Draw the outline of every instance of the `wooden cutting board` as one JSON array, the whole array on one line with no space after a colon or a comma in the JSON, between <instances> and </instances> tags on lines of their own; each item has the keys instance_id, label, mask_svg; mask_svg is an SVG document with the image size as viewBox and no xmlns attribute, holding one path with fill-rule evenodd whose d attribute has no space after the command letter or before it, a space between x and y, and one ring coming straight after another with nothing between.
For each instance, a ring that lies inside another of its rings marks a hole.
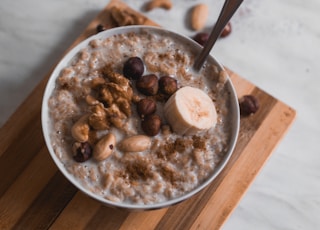
<instances>
[{"instance_id":1,"label":"wooden cutting board","mask_svg":"<svg viewBox=\"0 0 320 230\"><path fill-rule=\"evenodd\" d=\"M50 75L51 71L42 80L0 130L0 229L119 229L217 229L221 227L237 204L292 123L295 116L294 110L233 72L228 70L239 97L245 94L253 94L260 100L261 108L255 115L241 119L240 135L234 153L222 173L204 190L190 199L172 207L153 211L137 212L132 212L106 207L78 191L57 169L46 148L42 133L40 116L42 97L46 83ZM123 3L116 0L112 0L107 6L89 25L74 43L73 46L94 33L98 24L103 23L110 27L115 26L110 20L110 10L112 6L117 6L135 15L141 15L129 8ZM142 24L157 25L145 17Z\"/></svg>"}]
</instances>

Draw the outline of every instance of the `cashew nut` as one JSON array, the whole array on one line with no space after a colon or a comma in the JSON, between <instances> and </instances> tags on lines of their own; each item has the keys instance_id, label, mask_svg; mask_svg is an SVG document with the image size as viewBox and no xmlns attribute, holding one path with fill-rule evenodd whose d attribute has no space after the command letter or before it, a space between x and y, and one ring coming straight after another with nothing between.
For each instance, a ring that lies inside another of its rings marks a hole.
<instances>
[{"instance_id":1,"label":"cashew nut","mask_svg":"<svg viewBox=\"0 0 320 230\"><path fill-rule=\"evenodd\" d=\"M115 21L118 26L137 25L142 25L145 23L146 19L145 17L137 14L129 10L114 6L110 9L110 13L113 20Z\"/></svg>"},{"instance_id":2,"label":"cashew nut","mask_svg":"<svg viewBox=\"0 0 320 230\"><path fill-rule=\"evenodd\" d=\"M109 157L112 153L113 152L115 147L116 141L115 135L111 133L108 133L108 134L101 138L95 146L93 152L93 157L98 161L102 161Z\"/></svg>"},{"instance_id":3,"label":"cashew nut","mask_svg":"<svg viewBox=\"0 0 320 230\"><path fill-rule=\"evenodd\" d=\"M118 147L121 151L128 152L139 152L144 151L150 148L151 146L151 141L150 137L143 135L137 135L133 136L126 138L119 143Z\"/></svg>"},{"instance_id":4,"label":"cashew nut","mask_svg":"<svg viewBox=\"0 0 320 230\"><path fill-rule=\"evenodd\" d=\"M146 5L145 9L147 10L145 11L150 11L154 9L155 8L162 8L168 10L170 10L172 8L172 4L171 0L153 0L149 1Z\"/></svg>"},{"instance_id":5,"label":"cashew nut","mask_svg":"<svg viewBox=\"0 0 320 230\"><path fill-rule=\"evenodd\" d=\"M74 139L79 142L86 142L89 138L89 132L90 128L88 122L88 115L84 115L76 122L74 124L71 129L71 134Z\"/></svg>"}]
</instances>

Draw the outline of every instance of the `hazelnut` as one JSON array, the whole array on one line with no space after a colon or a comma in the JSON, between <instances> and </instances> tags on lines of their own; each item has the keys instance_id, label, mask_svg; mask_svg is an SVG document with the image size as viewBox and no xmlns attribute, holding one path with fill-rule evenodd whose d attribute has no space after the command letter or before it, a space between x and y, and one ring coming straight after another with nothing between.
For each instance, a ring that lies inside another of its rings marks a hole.
<instances>
[{"instance_id":1,"label":"hazelnut","mask_svg":"<svg viewBox=\"0 0 320 230\"><path fill-rule=\"evenodd\" d=\"M239 101L240 110L240 114L244 116L248 116L257 112L260 106L259 103L258 99L255 96L251 95L244 95Z\"/></svg>"},{"instance_id":2,"label":"hazelnut","mask_svg":"<svg viewBox=\"0 0 320 230\"><path fill-rule=\"evenodd\" d=\"M139 79L142 75L144 71L144 64L140 57L131 57L124 63L123 72L123 73L126 78L135 80Z\"/></svg>"},{"instance_id":3,"label":"hazelnut","mask_svg":"<svg viewBox=\"0 0 320 230\"><path fill-rule=\"evenodd\" d=\"M159 91L164 94L169 95L170 95L174 94L177 90L177 80L169 76L162 76L159 80Z\"/></svg>"},{"instance_id":4,"label":"hazelnut","mask_svg":"<svg viewBox=\"0 0 320 230\"><path fill-rule=\"evenodd\" d=\"M231 33L232 29L231 24L229 21L222 31L220 35L220 37L225 37L227 36Z\"/></svg>"},{"instance_id":5,"label":"hazelnut","mask_svg":"<svg viewBox=\"0 0 320 230\"><path fill-rule=\"evenodd\" d=\"M137 111L140 116L141 117L143 118L144 116L152 114L156 111L156 102L154 100L147 98L143 98L145 99L141 99L137 104Z\"/></svg>"},{"instance_id":6,"label":"hazelnut","mask_svg":"<svg viewBox=\"0 0 320 230\"><path fill-rule=\"evenodd\" d=\"M207 41L208 41L209 35L210 34L203 32L199 32L201 33L197 33L193 38L193 40L197 42L199 44L203 46L204 46Z\"/></svg>"},{"instance_id":7,"label":"hazelnut","mask_svg":"<svg viewBox=\"0 0 320 230\"><path fill-rule=\"evenodd\" d=\"M141 126L143 131L149 136L154 136L158 134L160 130L161 126L161 120L160 116L156 114L152 114L145 117L143 121L142 119Z\"/></svg>"},{"instance_id":8,"label":"hazelnut","mask_svg":"<svg viewBox=\"0 0 320 230\"><path fill-rule=\"evenodd\" d=\"M92 149L91 145L87 142L79 143L81 142L75 142L72 147L73 153L73 159L77 162L84 162L91 158L92 154Z\"/></svg>"},{"instance_id":9,"label":"hazelnut","mask_svg":"<svg viewBox=\"0 0 320 230\"><path fill-rule=\"evenodd\" d=\"M136 81L136 86L139 91L145 95L149 96L156 95L158 91L158 77L154 74L149 74L141 77L141 78Z\"/></svg>"}]
</instances>

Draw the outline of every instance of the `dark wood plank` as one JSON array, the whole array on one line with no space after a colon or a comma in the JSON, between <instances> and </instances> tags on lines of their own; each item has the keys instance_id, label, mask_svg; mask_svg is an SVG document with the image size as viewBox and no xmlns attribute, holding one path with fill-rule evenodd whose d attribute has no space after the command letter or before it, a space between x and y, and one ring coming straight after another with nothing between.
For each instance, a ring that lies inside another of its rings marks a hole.
<instances>
[{"instance_id":1,"label":"dark wood plank","mask_svg":"<svg viewBox=\"0 0 320 230\"><path fill-rule=\"evenodd\" d=\"M49 182L47 185L17 222L13 229L25 229L27 225L29 229L48 229L50 226L75 194L78 190L58 171Z\"/></svg>"},{"instance_id":2,"label":"dark wood plank","mask_svg":"<svg viewBox=\"0 0 320 230\"><path fill-rule=\"evenodd\" d=\"M129 211L103 206L102 205L87 225L85 229L89 230L94 229L119 229L122 224L130 213Z\"/></svg>"},{"instance_id":3,"label":"dark wood plank","mask_svg":"<svg viewBox=\"0 0 320 230\"><path fill-rule=\"evenodd\" d=\"M29 207L36 198L45 187L53 176L57 171L57 168L49 155L47 150L45 146L43 146L39 153L35 156L25 169L19 175L10 186L6 191L0 198L0 229L10 229Z\"/></svg>"},{"instance_id":4,"label":"dark wood plank","mask_svg":"<svg viewBox=\"0 0 320 230\"><path fill-rule=\"evenodd\" d=\"M40 110L30 120L19 134L7 148L3 152L0 156L0 175L7 175L1 178L0 185L0 198L4 193L10 186L40 150L44 145L44 140L42 136L41 127Z\"/></svg>"}]
</instances>

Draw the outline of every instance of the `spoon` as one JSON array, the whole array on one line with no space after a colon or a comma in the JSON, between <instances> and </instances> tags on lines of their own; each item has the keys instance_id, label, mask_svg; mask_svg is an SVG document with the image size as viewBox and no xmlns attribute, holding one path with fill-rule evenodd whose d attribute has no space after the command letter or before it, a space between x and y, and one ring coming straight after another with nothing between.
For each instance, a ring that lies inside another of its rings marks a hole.
<instances>
[{"instance_id":1,"label":"spoon","mask_svg":"<svg viewBox=\"0 0 320 230\"><path fill-rule=\"evenodd\" d=\"M213 46L219 37L222 31L227 24L231 18L243 1L244 0L226 0L224 4L221 12L216 23L213 28L207 42L205 44L199 55L196 57L195 62L193 66L194 70L199 71L201 67L202 67L210 52Z\"/></svg>"}]
</instances>

